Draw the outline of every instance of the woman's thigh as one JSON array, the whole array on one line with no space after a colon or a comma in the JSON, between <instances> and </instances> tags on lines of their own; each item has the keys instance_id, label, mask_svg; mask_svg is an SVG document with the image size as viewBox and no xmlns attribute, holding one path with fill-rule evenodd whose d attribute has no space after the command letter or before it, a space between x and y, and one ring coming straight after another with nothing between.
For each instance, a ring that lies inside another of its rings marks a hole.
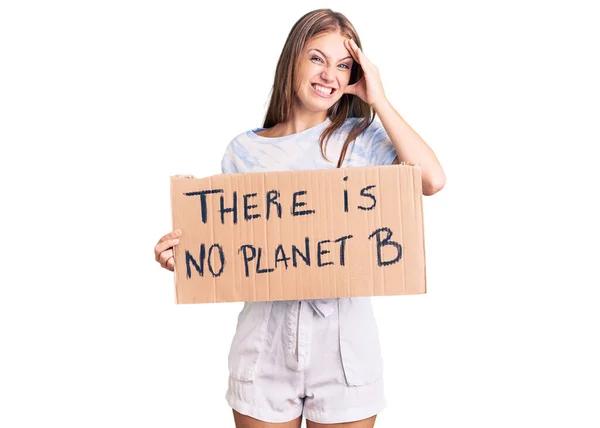
<instances>
[{"instance_id":1,"label":"woman's thigh","mask_svg":"<svg viewBox=\"0 0 600 428\"><path fill-rule=\"evenodd\" d=\"M288 422L278 423L272 423L264 422L246 415L244 415L234 410L233 411L235 424L236 428L301 428L302 416L298 417L298 418ZM364 427L370 427L373 425L364 425ZM363 424L356 427L363 427ZM321 426L320 424L315 426Z\"/></svg>"},{"instance_id":2,"label":"woman's thigh","mask_svg":"<svg viewBox=\"0 0 600 428\"><path fill-rule=\"evenodd\" d=\"M317 423L307 420L307 428L373 428L375 424L376 415L369 418L357 421L343 423L329 424L323 424Z\"/></svg>"}]
</instances>

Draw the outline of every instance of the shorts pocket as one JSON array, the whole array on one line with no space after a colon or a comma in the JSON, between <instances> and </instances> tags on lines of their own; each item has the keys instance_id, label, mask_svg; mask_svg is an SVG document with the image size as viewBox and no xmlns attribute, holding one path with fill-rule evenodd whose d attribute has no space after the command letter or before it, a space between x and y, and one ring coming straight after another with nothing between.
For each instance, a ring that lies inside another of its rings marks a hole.
<instances>
[{"instance_id":1,"label":"shorts pocket","mask_svg":"<svg viewBox=\"0 0 600 428\"><path fill-rule=\"evenodd\" d=\"M356 298L339 298L339 341L342 364L346 381L349 386L359 386L373 383L381 379L383 374L383 365L378 328L374 316L370 297L360 297Z\"/></svg>"},{"instance_id":2,"label":"shorts pocket","mask_svg":"<svg viewBox=\"0 0 600 428\"><path fill-rule=\"evenodd\" d=\"M231 345L228 357L228 366L230 376L241 381L253 381L258 359L264 347L265 338L272 302L244 302L244 306L239 314L235 333Z\"/></svg>"}]
</instances>

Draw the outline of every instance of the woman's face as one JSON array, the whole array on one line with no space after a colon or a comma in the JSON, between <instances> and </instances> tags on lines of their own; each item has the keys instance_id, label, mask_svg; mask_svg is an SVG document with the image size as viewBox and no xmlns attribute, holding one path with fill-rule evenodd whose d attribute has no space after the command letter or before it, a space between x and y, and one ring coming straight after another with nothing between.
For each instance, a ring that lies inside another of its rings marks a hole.
<instances>
[{"instance_id":1,"label":"woman's face","mask_svg":"<svg viewBox=\"0 0 600 428\"><path fill-rule=\"evenodd\" d=\"M349 82L353 61L352 57L344 45L344 40L348 38L337 33L327 33L310 39L300 57L295 78L297 101L305 109L315 112L326 111L341 98Z\"/></svg>"}]
</instances>

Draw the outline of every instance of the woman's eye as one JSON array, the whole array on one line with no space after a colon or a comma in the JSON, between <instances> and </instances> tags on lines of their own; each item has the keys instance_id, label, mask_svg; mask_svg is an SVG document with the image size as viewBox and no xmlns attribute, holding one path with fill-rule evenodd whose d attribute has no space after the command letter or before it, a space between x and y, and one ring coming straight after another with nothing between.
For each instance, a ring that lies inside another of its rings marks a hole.
<instances>
[{"instance_id":1,"label":"woman's eye","mask_svg":"<svg viewBox=\"0 0 600 428\"><path fill-rule=\"evenodd\" d=\"M323 62L323 61L320 57L314 56L313 57L312 55L311 60L317 60L321 62ZM346 69L350 69L350 67L346 64L339 64Z\"/></svg>"}]
</instances>

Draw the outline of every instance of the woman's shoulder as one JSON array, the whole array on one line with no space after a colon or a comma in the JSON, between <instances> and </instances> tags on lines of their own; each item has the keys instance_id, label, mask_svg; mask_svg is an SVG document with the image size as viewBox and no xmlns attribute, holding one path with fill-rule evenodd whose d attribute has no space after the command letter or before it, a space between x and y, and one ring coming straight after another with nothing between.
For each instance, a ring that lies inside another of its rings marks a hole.
<instances>
[{"instance_id":1,"label":"woman's shoulder","mask_svg":"<svg viewBox=\"0 0 600 428\"><path fill-rule=\"evenodd\" d=\"M243 132L241 132L236 135L230 140L230 144L233 144L237 142L242 142L249 139L249 136L253 133L262 128L253 128L247 130Z\"/></svg>"},{"instance_id":2,"label":"woman's shoulder","mask_svg":"<svg viewBox=\"0 0 600 428\"><path fill-rule=\"evenodd\" d=\"M238 166L240 165L241 159L244 155L244 152L248 146L246 143L249 139L248 134L251 130L240 133L236 135L226 144L222 159L222 168L224 173L231 173L238 172Z\"/></svg>"},{"instance_id":3,"label":"woman's shoulder","mask_svg":"<svg viewBox=\"0 0 600 428\"><path fill-rule=\"evenodd\" d=\"M251 142L256 134L254 133L263 128L253 128L239 133L229 140L228 144L226 146L226 152L233 153L237 152L243 147L248 145L247 143Z\"/></svg>"}]
</instances>

